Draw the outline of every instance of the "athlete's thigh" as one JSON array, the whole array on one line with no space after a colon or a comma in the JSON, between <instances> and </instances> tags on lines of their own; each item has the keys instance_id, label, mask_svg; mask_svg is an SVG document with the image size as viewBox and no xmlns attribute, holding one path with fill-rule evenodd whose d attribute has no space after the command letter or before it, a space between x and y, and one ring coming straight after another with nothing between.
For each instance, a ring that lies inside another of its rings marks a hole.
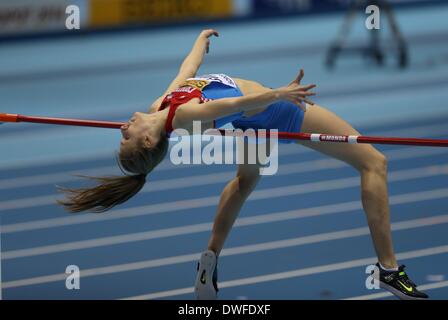
<instances>
[{"instance_id":1,"label":"athlete's thigh","mask_svg":"<svg viewBox=\"0 0 448 320\"><path fill-rule=\"evenodd\" d=\"M363 169L369 162L382 155L373 146L366 144L349 144L343 143L321 142L299 141L299 143L331 157L341 160L353 166L359 170ZM314 105L309 107L305 114L301 130L301 132L308 133L318 133L338 135L359 135L361 134L349 124L334 113L318 105Z\"/></svg>"}]
</instances>

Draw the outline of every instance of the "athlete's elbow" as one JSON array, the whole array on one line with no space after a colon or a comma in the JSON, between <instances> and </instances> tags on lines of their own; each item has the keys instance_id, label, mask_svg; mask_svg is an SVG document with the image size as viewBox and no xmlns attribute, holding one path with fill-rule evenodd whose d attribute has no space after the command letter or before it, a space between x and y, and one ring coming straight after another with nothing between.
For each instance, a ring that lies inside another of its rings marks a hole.
<instances>
[{"instance_id":1,"label":"athlete's elbow","mask_svg":"<svg viewBox=\"0 0 448 320\"><path fill-rule=\"evenodd\" d=\"M183 64L180 69L179 72L178 76L180 76L183 78L190 78L195 76L199 67L192 63L186 63L188 64Z\"/></svg>"}]
</instances>

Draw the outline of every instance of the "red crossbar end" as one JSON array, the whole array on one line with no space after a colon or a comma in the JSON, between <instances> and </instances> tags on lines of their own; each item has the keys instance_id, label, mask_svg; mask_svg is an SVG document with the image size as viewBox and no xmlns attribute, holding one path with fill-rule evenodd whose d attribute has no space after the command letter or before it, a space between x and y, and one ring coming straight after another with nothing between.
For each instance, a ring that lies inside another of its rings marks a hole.
<instances>
[{"instance_id":1,"label":"red crossbar end","mask_svg":"<svg viewBox=\"0 0 448 320\"><path fill-rule=\"evenodd\" d=\"M16 114L14 114L0 113L0 122L18 122L18 115Z\"/></svg>"}]
</instances>

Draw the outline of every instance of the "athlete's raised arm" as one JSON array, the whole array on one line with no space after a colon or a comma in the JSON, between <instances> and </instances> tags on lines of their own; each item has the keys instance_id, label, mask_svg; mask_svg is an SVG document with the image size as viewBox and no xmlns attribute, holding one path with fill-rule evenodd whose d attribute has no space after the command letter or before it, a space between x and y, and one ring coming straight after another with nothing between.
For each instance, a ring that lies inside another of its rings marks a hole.
<instances>
[{"instance_id":1,"label":"athlete's raised arm","mask_svg":"<svg viewBox=\"0 0 448 320\"><path fill-rule=\"evenodd\" d=\"M209 37L214 36L219 37L219 33L213 29L208 29L201 32L194 44L192 49L181 65L178 76L175 78L183 82L186 78L194 77L202 64L204 55L209 52L210 41Z\"/></svg>"},{"instance_id":2,"label":"athlete's raised arm","mask_svg":"<svg viewBox=\"0 0 448 320\"><path fill-rule=\"evenodd\" d=\"M186 79L196 76L196 74L202 64L204 55L209 52L210 38L212 36L219 36L218 32L212 29L208 29L202 31L197 38L190 52L183 61L175 78L170 84L163 95L154 102L151 107L149 113L154 112L158 107L162 101L165 95L171 92L177 88L184 83Z\"/></svg>"}]
</instances>

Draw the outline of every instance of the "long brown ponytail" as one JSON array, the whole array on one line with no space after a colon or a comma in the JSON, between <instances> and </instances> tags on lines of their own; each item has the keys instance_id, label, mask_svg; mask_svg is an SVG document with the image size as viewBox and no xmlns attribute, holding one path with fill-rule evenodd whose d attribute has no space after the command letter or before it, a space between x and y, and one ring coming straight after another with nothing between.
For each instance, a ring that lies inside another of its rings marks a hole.
<instances>
[{"instance_id":1,"label":"long brown ponytail","mask_svg":"<svg viewBox=\"0 0 448 320\"><path fill-rule=\"evenodd\" d=\"M60 205L64 206L67 211L74 212L80 212L89 210L93 212L103 212L127 201L141 190L145 184L147 175L150 172L164 159L168 149L168 139L162 136L157 145L151 149L140 148L127 155L119 154L119 164L124 170L125 176L100 177L84 177L97 182L96 186L89 188L72 189L70 188L58 187L58 190L66 194L66 199L57 201ZM125 170L132 174L126 174Z\"/></svg>"},{"instance_id":2,"label":"long brown ponytail","mask_svg":"<svg viewBox=\"0 0 448 320\"><path fill-rule=\"evenodd\" d=\"M69 212L79 212L87 210L91 210L94 212L103 212L108 210L114 206L123 203L139 192L144 185L146 180L146 175L140 174L141 175L136 175L117 177L85 177L100 183L96 186L91 188L72 189L59 187L59 190L67 194L67 200L58 200L57 202L65 207Z\"/></svg>"}]
</instances>

